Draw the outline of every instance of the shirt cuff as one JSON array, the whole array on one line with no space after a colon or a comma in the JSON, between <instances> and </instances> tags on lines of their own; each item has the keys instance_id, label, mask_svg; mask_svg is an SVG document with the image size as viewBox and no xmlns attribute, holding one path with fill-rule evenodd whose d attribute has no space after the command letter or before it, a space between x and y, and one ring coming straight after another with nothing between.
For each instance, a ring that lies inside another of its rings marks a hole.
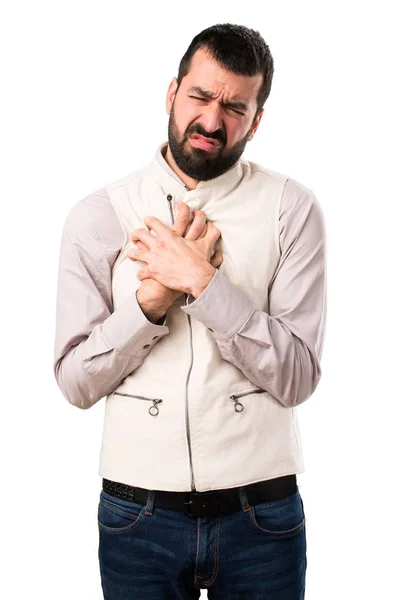
<instances>
[{"instance_id":1,"label":"shirt cuff","mask_svg":"<svg viewBox=\"0 0 400 600\"><path fill-rule=\"evenodd\" d=\"M164 316L159 319L156 323L156 325L165 325L167 319L166 314Z\"/></svg>"},{"instance_id":2,"label":"shirt cuff","mask_svg":"<svg viewBox=\"0 0 400 600\"><path fill-rule=\"evenodd\" d=\"M189 294L185 306L181 306L181 310L200 321L212 332L215 339L221 341L227 340L237 333L249 319L255 310L253 305L244 293L230 282L217 268L215 274L201 294L195 299Z\"/></svg>"},{"instance_id":3,"label":"shirt cuff","mask_svg":"<svg viewBox=\"0 0 400 600\"><path fill-rule=\"evenodd\" d=\"M105 339L109 342L110 346L118 352L129 356L133 356L139 352L147 355L156 343L160 339L169 333L169 328L163 324L167 321L165 315L162 325L155 324L149 321L142 310L138 302L136 292L130 296L104 321L102 332Z\"/></svg>"}]
</instances>

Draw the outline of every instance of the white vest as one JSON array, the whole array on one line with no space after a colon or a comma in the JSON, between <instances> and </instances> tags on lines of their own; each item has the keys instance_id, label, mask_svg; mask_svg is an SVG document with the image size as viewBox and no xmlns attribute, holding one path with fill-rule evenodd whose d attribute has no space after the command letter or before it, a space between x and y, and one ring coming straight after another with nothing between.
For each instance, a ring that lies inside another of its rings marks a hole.
<instances>
[{"instance_id":1,"label":"white vest","mask_svg":"<svg viewBox=\"0 0 400 600\"><path fill-rule=\"evenodd\" d=\"M156 490L179 491L224 489L294 473L305 472L296 409L285 407L267 392L254 385L236 366L222 359L216 342L207 327L181 310L183 297L167 310L168 334L157 342L140 367L135 370L106 398L103 436L99 474L105 478L139 487ZM170 228L175 218L177 202L184 202L192 209L201 209L222 233L216 247L221 249L224 257L220 270L232 283L244 292L258 310L269 312L268 291L270 282L279 261L279 215L281 198L287 176L267 169L241 158L233 168L214 180L200 182L196 189L189 191L160 164L155 156L149 165L106 187L125 234L125 241L111 273L114 310L138 289L140 283L135 273L146 264L129 259L126 254L131 245L130 233L144 226L144 216L155 216ZM215 311L224 311L224 306L216 306Z\"/></svg>"}]
</instances>

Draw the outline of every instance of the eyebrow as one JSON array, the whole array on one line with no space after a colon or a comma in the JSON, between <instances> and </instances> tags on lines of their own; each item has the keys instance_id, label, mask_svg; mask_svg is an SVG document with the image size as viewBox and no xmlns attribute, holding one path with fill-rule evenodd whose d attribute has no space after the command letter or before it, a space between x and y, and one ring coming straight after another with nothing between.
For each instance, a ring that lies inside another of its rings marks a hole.
<instances>
[{"instance_id":1,"label":"eyebrow","mask_svg":"<svg viewBox=\"0 0 400 600\"><path fill-rule=\"evenodd\" d=\"M209 99L214 99L214 94L207 90L202 89L202 87L194 86L190 88L189 87L188 92L193 92L199 95ZM245 103L238 101L231 101L224 103L222 105L230 107L240 109L238 110L248 111L248 107Z\"/></svg>"}]
</instances>

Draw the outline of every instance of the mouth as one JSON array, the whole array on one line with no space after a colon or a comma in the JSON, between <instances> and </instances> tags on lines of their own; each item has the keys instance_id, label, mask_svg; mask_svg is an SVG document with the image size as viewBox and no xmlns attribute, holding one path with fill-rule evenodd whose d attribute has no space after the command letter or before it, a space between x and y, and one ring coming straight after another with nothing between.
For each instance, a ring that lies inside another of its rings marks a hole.
<instances>
[{"instance_id":1,"label":"mouth","mask_svg":"<svg viewBox=\"0 0 400 600\"><path fill-rule=\"evenodd\" d=\"M214 139L205 137L199 134L193 134L189 139L192 146L208 151L214 151L221 146L221 141Z\"/></svg>"}]
</instances>

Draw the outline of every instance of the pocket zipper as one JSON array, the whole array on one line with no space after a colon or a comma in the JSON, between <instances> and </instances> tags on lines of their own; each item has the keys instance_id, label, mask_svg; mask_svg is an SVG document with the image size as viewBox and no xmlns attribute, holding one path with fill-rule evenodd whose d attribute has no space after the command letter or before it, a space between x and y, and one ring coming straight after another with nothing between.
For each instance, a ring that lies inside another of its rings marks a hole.
<instances>
[{"instance_id":1,"label":"pocket zipper","mask_svg":"<svg viewBox=\"0 0 400 600\"><path fill-rule=\"evenodd\" d=\"M157 416L159 413L159 409L157 405L163 402L163 400L161 399L157 399L149 398L137 395L133 395L126 393L118 392L114 392L114 395L126 396L142 400L150 401L153 402L153 406L150 407L148 411L151 416Z\"/></svg>"},{"instance_id":2,"label":"pocket zipper","mask_svg":"<svg viewBox=\"0 0 400 600\"><path fill-rule=\"evenodd\" d=\"M244 406L240 401L239 403L238 399L251 394L256 393L261 393L266 391L260 388L255 388L253 389L235 394L230 395L230 399L234 401L235 403L235 411L237 412L241 412L244 410Z\"/></svg>"}]
</instances>

